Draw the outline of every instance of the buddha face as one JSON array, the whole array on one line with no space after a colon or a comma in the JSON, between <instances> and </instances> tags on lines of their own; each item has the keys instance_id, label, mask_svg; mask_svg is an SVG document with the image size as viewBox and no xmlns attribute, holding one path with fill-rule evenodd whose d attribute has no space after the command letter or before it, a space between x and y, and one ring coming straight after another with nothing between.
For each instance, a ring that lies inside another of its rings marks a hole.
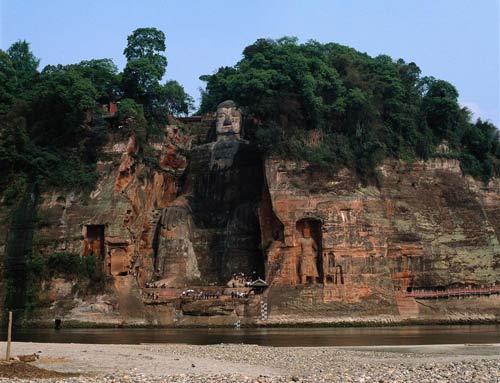
<instances>
[{"instance_id":1,"label":"buddha face","mask_svg":"<svg viewBox=\"0 0 500 383\"><path fill-rule=\"evenodd\" d=\"M310 238L311 234L310 236L310 228L308 226L304 226L303 231L303 237L306 238Z\"/></svg>"},{"instance_id":2,"label":"buddha face","mask_svg":"<svg viewBox=\"0 0 500 383\"><path fill-rule=\"evenodd\" d=\"M217 109L216 122L216 126L217 140L221 139L226 136L234 136L238 139L240 138L241 126L241 113L234 102L229 100L224 102L219 105Z\"/></svg>"}]
</instances>

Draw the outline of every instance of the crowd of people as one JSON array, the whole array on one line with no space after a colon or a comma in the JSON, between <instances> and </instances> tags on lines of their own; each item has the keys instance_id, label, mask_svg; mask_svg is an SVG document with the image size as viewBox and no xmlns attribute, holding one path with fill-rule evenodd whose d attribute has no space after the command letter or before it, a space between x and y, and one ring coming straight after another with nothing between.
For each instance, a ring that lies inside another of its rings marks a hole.
<instances>
[{"instance_id":1,"label":"crowd of people","mask_svg":"<svg viewBox=\"0 0 500 383\"><path fill-rule=\"evenodd\" d=\"M249 287L251 283L259 278L256 271L252 271L254 272L250 275L246 275L242 272L234 273L231 279L227 284L228 287L236 288L239 287Z\"/></svg>"},{"instance_id":2,"label":"crowd of people","mask_svg":"<svg viewBox=\"0 0 500 383\"><path fill-rule=\"evenodd\" d=\"M146 282L145 284L145 288L167 288L167 287L166 283L158 284L157 284L154 282Z\"/></svg>"},{"instance_id":3,"label":"crowd of people","mask_svg":"<svg viewBox=\"0 0 500 383\"><path fill-rule=\"evenodd\" d=\"M231 280L227 283L227 287L232 288L249 288L253 282L260 279L255 271L251 274L246 275L243 272L233 273ZM196 291L192 289L186 289L180 294L180 298L189 298L195 300L202 300L219 299L222 294L221 292ZM149 289L160 289L167 288L166 283L160 283L152 281L145 283L144 288ZM252 291L231 291L231 299L248 298ZM160 292L144 292L144 298L156 301L160 299Z\"/></svg>"},{"instance_id":4,"label":"crowd of people","mask_svg":"<svg viewBox=\"0 0 500 383\"><path fill-rule=\"evenodd\" d=\"M159 300L159 293L155 292L150 292L152 293L146 293L144 294L147 299L155 300L155 301Z\"/></svg>"},{"instance_id":5,"label":"crowd of people","mask_svg":"<svg viewBox=\"0 0 500 383\"><path fill-rule=\"evenodd\" d=\"M181 294L181 298L190 297L194 298L196 300L219 299L220 297L220 292L212 293L201 291L197 293L193 290L189 289L184 291Z\"/></svg>"},{"instance_id":6,"label":"crowd of people","mask_svg":"<svg viewBox=\"0 0 500 383\"><path fill-rule=\"evenodd\" d=\"M220 294L219 292L213 293L209 293L201 291L197 296L196 298L199 300L218 299L220 298Z\"/></svg>"},{"instance_id":7,"label":"crowd of people","mask_svg":"<svg viewBox=\"0 0 500 383\"><path fill-rule=\"evenodd\" d=\"M250 294L250 292L244 292L232 291L231 294L231 296L233 299L238 298L248 298Z\"/></svg>"}]
</instances>

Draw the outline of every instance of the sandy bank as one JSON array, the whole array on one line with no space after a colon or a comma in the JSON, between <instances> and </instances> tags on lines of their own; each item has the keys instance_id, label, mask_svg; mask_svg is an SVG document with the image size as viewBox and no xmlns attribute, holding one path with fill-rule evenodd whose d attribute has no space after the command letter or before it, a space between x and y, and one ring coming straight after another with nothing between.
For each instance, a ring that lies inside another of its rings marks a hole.
<instances>
[{"instance_id":1,"label":"sandy bank","mask_svg":"<svg viewBox=\"0 0 500 383\"><path fill-rule=\"evenodd\" d=\"M148 382L213 382L234 381L285 382L292 381L315 382L471 382L500 382L500 344L480 345L383 346L373 347L268 347L253 345L222 344L218 345L200 346L174 344L122 345L32 343L14 342L12 346L13 355L40 352L41 359L34 364L43 368L64 372L78 372L88 376L73 378L63 378L52 381L83 382L118 382L125 381Z\"/></svg>"}]
</instances>

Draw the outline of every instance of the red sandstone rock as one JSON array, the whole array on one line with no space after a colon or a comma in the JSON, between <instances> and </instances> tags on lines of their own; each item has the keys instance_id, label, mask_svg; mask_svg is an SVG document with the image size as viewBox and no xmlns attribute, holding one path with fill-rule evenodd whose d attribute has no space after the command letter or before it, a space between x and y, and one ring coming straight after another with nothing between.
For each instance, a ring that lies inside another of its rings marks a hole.
<instances>
[{"instance_id":1,"label":"red sandstone rock","mask_svg":"<svg viewBox=\"0 0 500 383\"><path fill-rule=\"evenodd\" d=\"M164 142L152 143L158 154L161 170L151 169L136 160L137 147L133 136L126 142L113 139L104 147L113 160L99 165L100 179L88 201L77 192L44 191L38 213L41 224L37 232L36 250L45 255L59 250L102 259L104 271L113 278L113 298L117 303L99 317L119 321L134 320L173 324L179 315L195 316L230 317L237 314L258 317L261 298L268 301L271 315L293 315L305 317L363 317L381 315L432 318L432 313L405 296L407 288L431 288L466 284L487 285L500 281L500 180L492 180L487 186L462 175L457 161L441 159L407 165L398 161L387 161L380 169L381 185L364 187L354 174L345 169L333 176L310 169L306 164L271 158L265 162L263 185L237 186L252 176L256 162L239 163L238 158L225 169L214 171L209 168L213 143L191 148L192 142L199 142L206 132L198 129L195 139L185 136L175 126L168 126ZM173 296L163 305L144 305L140 288L157 276L174 291L181 291L193 284L225 283L220 276L255 266L256 259L251 258L260 245L265 255L258 260L265 265L265 277L270 286L265 295L237 304L220 301L209 301L182 306ZM68 282L54 281L55 291L47 287L41 294L48 308L56 301L73 300L76 307L65 313L81 313L90 303L73 297ZM253 215L256 209L241 196L253 186L262 190L258 208L260 243L255 243ZM474 309L499 316L498 306L479 299ZM90 238L87 231L90 226L103 226L104 237ZM304 253L317 271L301 277L304 266ZM304 226L309 226L316 248L304 244ZM180 152L191 150L191 164ZM458 311L460 306L450 302L442 305ZM212 215L203 216L204 209L213 209ZM187 169L182 190L179 180ZM243 144L238 151L247 149ZM225 225L217 226L222 219Z\"/></svg>"}]
</instances>

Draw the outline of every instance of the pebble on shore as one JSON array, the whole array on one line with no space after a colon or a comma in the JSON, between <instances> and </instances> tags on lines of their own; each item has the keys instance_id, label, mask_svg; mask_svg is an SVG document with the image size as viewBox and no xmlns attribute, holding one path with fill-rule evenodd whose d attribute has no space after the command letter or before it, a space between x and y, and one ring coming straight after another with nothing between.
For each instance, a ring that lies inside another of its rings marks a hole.
<instances>
[{"instance_id":1,"label":"pebble on shore","mask_svg":"<svg viewBox=\"0 0 500 383\"><path fill-rule=\"evenodd\" d=\"M93 359L75 360L76 365L81 369L82 376L52 378L43 380L33 379L0 378L0 382L38 383L88 383L92 382L115 383L121 382L136 383L184 382L217 383L228 382L269 383L274 382L287 383L291 382L386 383L496 383L500 382L500 358L498 345L488 353L472 352L468 354L460 352L455 355L443 351L413 353L409 350L394 351L356 350L328 347L266 347L254 345L221 345L204 346L182 345L155 345L119 346L93 345L94 349L105 350L110 360L122 358L129 359L135 363L119 366L114 373L105 373L97 367L105 368L106 362L103 358L100 366L98 353L92 366ZM170 372L158 367L169 365L168 363L186 363L186 373ZM91 345L58 345L72 347L77 356L79 351L73 348L80 348L79 352L87 358L96 353L89 351L84 353ZM43 367L68 372L69 368L74 366L61 363ZM129 355L122 354L125 349L129 349ZM49 349L44 354L54 352Z\"/></svg>"}]
</instances>

